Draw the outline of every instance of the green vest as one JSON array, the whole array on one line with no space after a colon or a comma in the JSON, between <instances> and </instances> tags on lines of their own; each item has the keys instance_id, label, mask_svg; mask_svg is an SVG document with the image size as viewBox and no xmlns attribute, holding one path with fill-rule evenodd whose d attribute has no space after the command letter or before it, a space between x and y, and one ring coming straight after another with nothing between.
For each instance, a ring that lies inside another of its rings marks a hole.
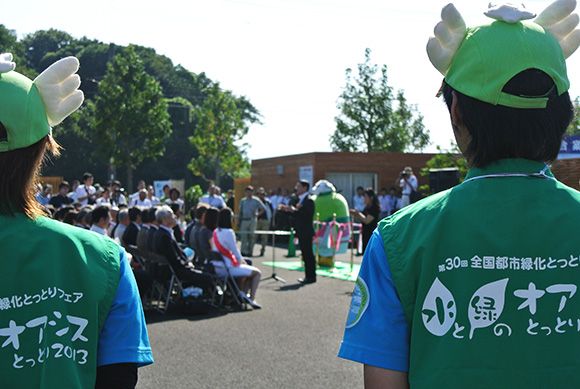
<instances>
[{"instance_id":1,"label":"green vest","mask_svg":"<svg viewBox=\"0 0 580 389\"><path fill-rule=\"evenodd\" d=\"M98 337L109 311L118 286L120 265L120 253L118 245L106 237L42 217L33 221L20 214L14 217L0 216L0 315L0 387L25 389L50 388L94 388L96 376Z\"/></svg>"},{"instance_id":2,"label":"green vest","mask_svg":"<svg viewBox=\"0 0 580 389\"><path fill-rule=\"evenodd\" d=\"M580 281L580 193L555 180L544 164L525 160L502 160L483 169L471 169L465 182L448 191L434 195L402 210L379 224L389 265L410 329L410 360L409 381L412 388L527 388L580 388L580 294L576 292Z\"/></svg>"}]
</instances>

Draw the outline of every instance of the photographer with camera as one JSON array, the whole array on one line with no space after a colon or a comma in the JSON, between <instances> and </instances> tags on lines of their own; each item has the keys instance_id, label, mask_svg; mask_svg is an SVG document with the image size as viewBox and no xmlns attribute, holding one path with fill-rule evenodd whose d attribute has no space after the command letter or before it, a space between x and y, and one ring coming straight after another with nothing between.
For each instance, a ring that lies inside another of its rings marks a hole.
<instances>
[{"instance_id":1,"label":"photographer with camera","mask_svg":"<svg viewBox=\"0 0 580 389\"><path fill-rule=\"evenodd\" d=\"M413 173L412 167L407 166L400 174L398 178L395 182L395 185L397 185L397 180L402 194L400 206L402 208L408 206L411 202L411 197L412 193L418 191L418 181L416 177Z\"/></svg>"},{"instance_id":2,"label":"photographer with camera","mask_svg":"<svg viewBox=\"0 0 580 389\"><path fill-rule=\"evenodd\" d=\"M111 204L115 206L127 206L127 200L124 194L124 190L121 185L121 183L117 180L116 180L112 182L111 187Z\"/></svg>"}]
</instances>

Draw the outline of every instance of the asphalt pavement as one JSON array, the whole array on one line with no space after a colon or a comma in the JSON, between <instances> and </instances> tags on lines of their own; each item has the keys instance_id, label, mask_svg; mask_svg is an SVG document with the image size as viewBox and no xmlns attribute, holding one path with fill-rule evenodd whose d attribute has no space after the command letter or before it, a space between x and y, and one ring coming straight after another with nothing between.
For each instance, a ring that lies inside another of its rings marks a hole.
<instances>
[{"instance_id":1,"label":"asphalt pavement","mask_svg":"<svg viewBox=\"0 0 580 389\"><path fill-rule=\"evenodd\" d=\"M148 330L156 364L140 369L138 389L199 388L362 388L362 366L336 357L341 340L353 286L352 282L320 277L315 284L301 286L295 279L304 275L295 271L278 270L277 274L288 281L286 285L271 279L261 281L257 299L264 309L235 312L213 311L206 315L194 315L176 311L164 315L147 313ZM270 248L264 257L254 258L254 264L261 268L264 278L272 273L271 268L262 266L262 261L271 261L272 253ZM277 260L289 260L281 257L286 251L277 248ZM341 259L348 262L349 256L343 255Z\"/></svg>"}]
</instances>

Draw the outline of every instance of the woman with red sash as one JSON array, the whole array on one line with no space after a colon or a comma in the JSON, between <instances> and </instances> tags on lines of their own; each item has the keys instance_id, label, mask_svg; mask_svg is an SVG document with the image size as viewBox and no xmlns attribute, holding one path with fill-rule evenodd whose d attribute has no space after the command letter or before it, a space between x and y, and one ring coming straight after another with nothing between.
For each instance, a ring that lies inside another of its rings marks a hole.
<instances>
[{"instance_id":1,"label":"woman with red sash","mask_svg":"<svg viewBox=\"0 0 580 389\"><path fill-rule=\"evenodd\" d=\"M214 230L211 244L213 250L221 254L223 261L212 261L218 275L221 276L226 276L227 272L226 267L231 275L237 280L241 290L240 296L255 309L259 309L262 307L255 300L256 294L261 277L261 271L256 267L248 265L242 256L237 246L236 241L235 233L232 228L232 222L233 216L232 211L228 208L224 208L219 211L218 222L218 228Z\"/></svg>"}]
</instances>

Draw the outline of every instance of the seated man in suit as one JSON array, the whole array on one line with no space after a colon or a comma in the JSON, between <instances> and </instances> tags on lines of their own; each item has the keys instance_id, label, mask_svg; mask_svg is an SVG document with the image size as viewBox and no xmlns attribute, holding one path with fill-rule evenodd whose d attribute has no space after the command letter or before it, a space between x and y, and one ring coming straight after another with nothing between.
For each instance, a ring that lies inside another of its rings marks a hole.
<instances>
[{"instance_id":1,"label":"seated man in suit","mask_svg":"<svg viewBox=\"0 0 580 389\"><path fill-rule=\"evenodd\" d=\"M141 211L138 207L133 207L129 209L129 215L130 223L127 227L124 233L122 238L122 242L124 246L130 245L135 246L137 245L137 237L138 233L141 228L140 226L141 222Z\"/></svg>"},{"instance_id":2,"label":"seated man in suit","mask_svg":"<svg viewBox=\"0 0 580 389\"><path fill-rule=\"evenodd\" d=\"M154 247L154 238L155 234L159 229L159 225L156 219L156 212L158 207L154 206L143 212L149 213L148 217L150 221L149 226L150 227L148 231L146 249L150 252L155 252Z\"/></svg>"},{"instance_id":3,"label":"seated man in suit","mask_svg":"<svg viewBox=\"0 0 580 389\"><path fill-rule=\"evenodd\" d=\"M208 290L212 284L211 276L195 269L188 261L187 257L182 251L174 237L173 230L176 224L175 216L172 210L169 206L165 205L158 208L156 212L156 219L160 229L154 233L154 252L165 257L173 270L184 285L194 285Z\"/></svg>"},{"instance_id":4,"label":"seated man in suit","mask_svg":"<svg viewBox=\"0 0 580 389\"><path fill-rule=\"evenodd\" d=\"M139 250L146 251L148 250L148 242L150 227L151 219L148 207L147 209L142 210L141 215L142 224L140 229L137 234L136 245L139 249Z\"/></svg>"}]
</instances>

